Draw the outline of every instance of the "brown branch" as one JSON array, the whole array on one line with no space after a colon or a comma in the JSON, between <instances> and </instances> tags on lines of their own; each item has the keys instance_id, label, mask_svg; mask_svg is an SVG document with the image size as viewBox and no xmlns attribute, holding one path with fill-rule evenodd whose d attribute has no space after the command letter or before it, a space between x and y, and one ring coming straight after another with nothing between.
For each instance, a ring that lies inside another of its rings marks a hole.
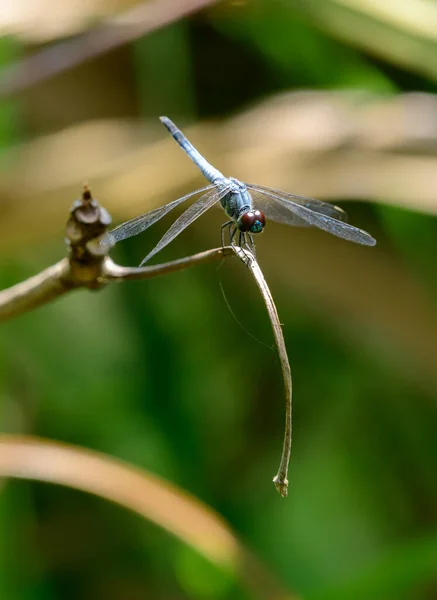
<instances>
[{"instance_id":1,"label":"brown branch","mask_svg":"<svg viewBox=\"0 0 437 600\"><path fill-rule=\"evenodd\" d=\"M58 43L31 56L5 69L0 72L0 97L10 96L65 71L158 29L170 24L216 2L218 0L186 0L182 1L168 0L153 0L134 7L117 17L107 19L99 25L75 39Z\"/></svg>"},{"instance_id":2,"label":"brown branch","mask_svg":"<svg viewBox=\"0 0 437 600\"><path fill-rule=\"evenodd\" d=\"M66 258L56 264L46 269L40 273L28 279L0 292L0 321L3 321L31 310L43 304L47 303L72 289L74 285L70 278L70 267L68 259Z\"/></svg>"},{"instance_id":3,"label":"brown branch","mask_svg":"<svg viewBox=\"0 0 437 600\"><path fill-rule=\"evenodd\" d=\"M116 264L108 257L104 258L100 272L96 276L96 280L84 280L74 276L71 262L66 258L32 277L0 292L0 321L4 321L29 311L58 297L72 290L85 287L90 288L97 288L111 282L119 282L129 280L143 280L165 275L202 264L234 255L235 251L230 247L220 247L169 262L148 267L127 267Z\"/></svg>"}]
</instances>

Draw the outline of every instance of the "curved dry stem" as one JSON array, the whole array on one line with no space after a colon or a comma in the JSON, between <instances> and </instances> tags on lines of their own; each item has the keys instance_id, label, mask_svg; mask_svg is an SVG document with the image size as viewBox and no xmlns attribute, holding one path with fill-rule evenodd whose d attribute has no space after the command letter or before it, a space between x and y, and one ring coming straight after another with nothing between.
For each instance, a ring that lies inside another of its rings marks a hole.
<instances>
[{"instance_id":1,"label":"curved dry stem","mask_svg":"<svg viewBox=\"0 0 437 600\"><path fill-rule=\"evenodd\" d=\"M291 600L292 596L282 588L278 584L258 561L242 546L223 519L211 509L197 499L168 482L144 470L94 451L57 442L28 436L0 435L0 476L42 481L71 487L99 496L133 511L178 537L201 553L213 563L240 576L254 592L254 596L266 600Z\"/></svg>"},{"instance_id":2,"label":"curved dry stem","mask_svg":"<svg viewBox=\"0 0 437 600\"><path fill-rule=\"evenodd\" d=\"M238 247L234 250L238 256L248 267L254 278L263 298L268 312L274 335L275 343L279 355L285 390L285 406L286 410L285 421L285 432L282 452L279 469L273 480L275 486L280 495L286 498L288 491L288 468L291 450L292 440L292 384L291 371L281 326L276 307L266 281L254 255L250 254L246 251L242 252Z\"/></svg>"},{"instance_id":3,"label":"curved dry stem","mask_svg":"<svg viewBox=\"0 0 437 600\"><path fill-rule=\"evenodd\" d=\"M164 275L192 267L218 259L233 256L235 252L233 247L228 246L212 249L173 261L156 265L141 267L127 267L121 266L115 263L108 257L104 261L102 272L102 282L106 282L147 279Z\"/></svg>"},{"instance_id":4,"label":"curved dry stem","mask_svg":"<svg viewBox=\"0 0 437 600\"><path fill-rule=\"evenodd\" d=\"M64 259L48 268L36 275L28 279L0 292L0 321L14 317L33 309L43 304L47 303L76 287L70 277L70 267L68 259Z\"/></svg>"}]
</instances>

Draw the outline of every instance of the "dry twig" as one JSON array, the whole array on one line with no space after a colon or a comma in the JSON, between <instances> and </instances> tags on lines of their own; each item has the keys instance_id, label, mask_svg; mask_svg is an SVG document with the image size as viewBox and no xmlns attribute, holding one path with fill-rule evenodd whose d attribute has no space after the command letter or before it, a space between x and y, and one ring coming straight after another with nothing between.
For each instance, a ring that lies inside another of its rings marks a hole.
<instances>
[{"instance_id":1,"label":"dry twig","mask_svg":"<svg viewBox=\"0 0 437 600\"><path fill-rule=\"evenodd\" d=\"M273 481L278 492L285 498L288 492L288 468L291 450L292 440L292 384L291 371L280 321L274 301L258 263L254 260L249 264L249 268L262 295L267 309L272 327L280 361L284 384L285 392L285 405L286 409L285 420L285 430L282 454L279 469Z\"/></svg>"},{"instance_id":2,"label":"dry twig","mask_svg":"<svg viewBox=\"0 0 437 600\"><path fill-rule=\"evenodd\" d=\"M279 470L273 481L277 490L283 497L287 496L288 479L287 475L292 439L292 388L291 373L281 327L272 296L259 266L254 256L238 247L231 246L209 250L187 257L166 263L143 267L125 267L114 263L108 254L112 246L103 244L102 239L112 221L109 213L93 198L89 189L85 186L81 198L74 203L68 220L66 234L70 257L64 259L27 280L0 292L0 321L17 316L52 300L74 289L80 288L97 289L112 282L147 279L167 274L231 255L236 255L247 265L263 297L273 329L275 341L280 359L286 396L286 420L284 445Z\"/></svg>"},{"instance_id":3,"label":"dry twig","mask_svg":"<svg viewBox=\"0 0 437 600\"><path fill-rule=\"evenodd\" d=\"M285 404L286 408L284 441L283 446L279 469L273 480L275 486L280 495L286 498L288 491L288 468L291 450L292 440L292 384L291 371L280 321L271 293L263 274L254 255L245 250L236 249L235 251L241 260L247 265L260 291L266 306L269 317L272 327L276 346L280 361L284 384L285 392Z\"/></svg>"}]
</instances>

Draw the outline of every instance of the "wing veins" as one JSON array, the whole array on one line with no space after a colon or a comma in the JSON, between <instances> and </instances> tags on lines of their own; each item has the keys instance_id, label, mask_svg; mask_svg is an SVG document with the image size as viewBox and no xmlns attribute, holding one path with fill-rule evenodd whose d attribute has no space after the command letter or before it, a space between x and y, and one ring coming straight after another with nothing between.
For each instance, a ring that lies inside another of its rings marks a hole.
<instances>
[{"instance_id":1,"label":"wing veins","mask_svg":"<svg viewBox=\"0 0 437 600\"><path fill-rule=\"evenodd\" d=\"M372 246L376 244L376 240L365 231L334 218L315 211L290 200L282 197L272 192L268 192L264 190L254 186L246 184L248 188L275 200L294 214L308 222L310 224L336 236L344 239L365 245Z\"/></svg>"},{"instance_id":2,"label":"wing veins","mask_svg":"<svg viewBox=\"0 0 437 600\"><path fill-rule=\"evenodd\" d=\"M214 188L214 185L209 185L198 189L163 206L157 208L137 216L119 225L110 231L106 233L102 239L101 244L109 243L113 245L125 239L138 235L162 218L181 203L198 194Z\"/></svg>"},{"instance_id":3,"label":"wing veins","mask_svg":"<svg viewBox=\"0 0 437 600\"><path fill-rule=\"evenodd\" d=\"M142 266L171 242L185 229L205 212L224 197L229 192L230 186L222 187L215 193L205 195L194 202L172 225L165 233L157 244L139 265Z\"/></svg>"},{"instance_id":4,"label":"wing veins","mask_svg":"<svg viewBox=\"0 0 437 600\"><path fill-rule=\"evenodd\" d=\"M258 190L261 193L269 192L274 196L282 197L286 201L290 201L302 205L306 208L344 222L347 222L347 215L345 211L336 205L313 198L293 194L277 189L256 184L246 184L246 186L251 188L254 191Z\"/></svg>"}]
</instances>

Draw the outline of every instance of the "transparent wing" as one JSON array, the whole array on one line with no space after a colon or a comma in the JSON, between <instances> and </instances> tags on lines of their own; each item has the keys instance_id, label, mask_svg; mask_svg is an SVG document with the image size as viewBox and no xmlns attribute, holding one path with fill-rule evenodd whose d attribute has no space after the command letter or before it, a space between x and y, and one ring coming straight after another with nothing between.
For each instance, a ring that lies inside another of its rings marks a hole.
<instances>
[{"instance_id":1,"label":"transparent wing","mask_svg":"<svg viewBox=\"0 0 437 600\"><path fill-rule=\"evenodd\" d=\"M255 184L246 184L250 189L255 199L258 195L254 193L258 189L261 195L265 192L280 196L285 200L289 200L297 204L299 204L311 210L347 223L348 218L346 212L339 207L316 199L295 195L275 189ZM264 196L260 201L260 205L267 217L277 222L295 226L307 227L313 225L296 214L290 212L290 209L276 201L272 198L268 199Z\"/></svg>"},{"instance_id":2,"label":"transparent wing","mask_svg":"<svg viewBox=\"0 0 437 600\"><path fill-rule=\"evenodd\" d=\"M279 222L285 223L293 225L296 218L305 221L309 224L319 228L341 238L365 245L372 246L376 244L376 240L366 232L329 215L316 210L303 205L289 199L290 194L283 198L282 192L275 192L269 188L261 188L261 186L253 186L250 184L246 184L249 190L257 192L263 196L260 207L272 220L280 220ZM289 219L286 219L286 213L280 209L285 209L289 211L291 215ZM321 203L324 207L331 206L326 203Z\"/></svg>"},{"instance_id":3,"label":"transparent wing","mask_svg":"<svg viewBox=\"0 0 437 600\"><path fill-rule=\"evenodd\" d=\"M290 210L275 200L264 195L263 191L257 191L251 188L250 192L253 200L253 205L263 211L268 220L293 226L302 227L311 227L312 225L295 214L290 212Z\"/></svg>"},{"instance_id":4,"label":"transparent wing","mask_svg":"<svg viewBox=\"0 0 437 600\"><path fill-rule=\"evenodd\" d=\"M220 188L218 191L206 194L193 203L173 224L167 231L158 243L152 250L143 260L140 265L143 265L151 259L156 254L172 241L187 227L226 195L229 191L229 186Z\"/></svg>"},{"instance_id":5,"label":"transparent wing","mask_svg":"<svg viewBox=\"0 0 437 600\"><path fill-rule=\"evenodd\" d=\"M100 243L113 245L122 240L132 237L141 233L163 217L177 206L195 195L215 188L214 184L199 189L173 201L164 206L157 208L133 218L119 225L104 235Z\"/></svg>"}]
</instances>

